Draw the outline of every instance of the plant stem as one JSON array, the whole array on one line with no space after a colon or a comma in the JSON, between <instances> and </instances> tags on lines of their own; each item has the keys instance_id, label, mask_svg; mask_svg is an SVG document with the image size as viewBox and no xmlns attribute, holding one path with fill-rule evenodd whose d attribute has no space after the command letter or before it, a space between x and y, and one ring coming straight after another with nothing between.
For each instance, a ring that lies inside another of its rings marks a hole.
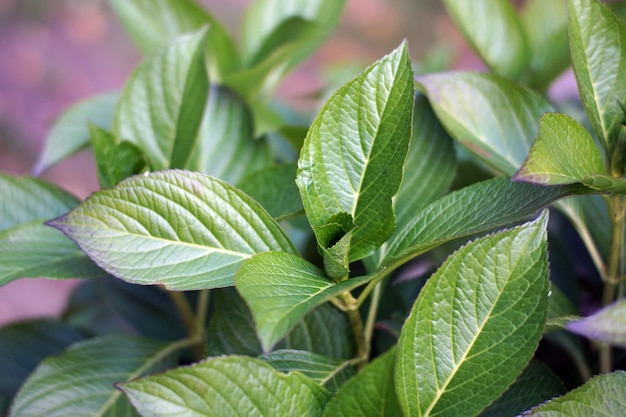
<instances>
[{"instance_id":1,"label":"plant stem","mask_svg":"<svg viewBox=\"0 0 626 417\"><path fill-rule=\"evenodd\" d=\"M180 315L186 330L190 338L197 341L195 348L195 354L198 359L202 359L203 355L204 355L202 343L202 333L198 332L200 317L197 321L190 304L187 299L184 292L172 291L167 291L174 303Z\"/></svg>"},{"instance_id":2,"label":"plant stem","mask_svg":"<svg viewBox=\"0 0 626 417\"><path fill-rule=\"evenodd\" d=\"M367 346L371 346L372 337L377 314L377 312L382 292L382 283L380 282L374 287L372 298L370 304L366 321L365 330L365 341Z\"/></svg>"},{"instance_id":3,"label":"plant stem","mask_svg":"<svg viewBox=\"0 0 626 417\"><path fill-rule=\"evenodd\" d=\"M204 336L206 324L206 317L209 305L209 300L210 290L204 289L199 292L199 296L198 300L196 316L196 334L203 338Z\"/></svg>"},{"instance_id":4,"label":"plant stem","mask_svg":"<svg viewBox=\"0 0 626 417\"><path fill-rule=\"evenodd\" d=\"M366 365L369 355L370 347L367 343L365 335L363 323L357 304L357 300L347 291L341 295L351 327L356 347L356 358L358 361L357 369L361 369Z\"/></svg>"}]
</instances>

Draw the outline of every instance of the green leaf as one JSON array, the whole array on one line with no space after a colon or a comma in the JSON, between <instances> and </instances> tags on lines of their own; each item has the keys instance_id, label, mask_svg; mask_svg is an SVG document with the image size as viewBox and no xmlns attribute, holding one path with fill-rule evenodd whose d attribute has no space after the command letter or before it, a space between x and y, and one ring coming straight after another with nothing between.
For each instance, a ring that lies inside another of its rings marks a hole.
<instances>
[{"instance_id":1,"label":"green leaf","mask_svg":"<svg viewBox=\"0 0 626 417\"><path fill-rule=\"evenodd\" d=\"M583 336L592 340L609 344L621 347L626 347L626 316L626 300L623 299L598 311L592 315L579 320L568 322L566 326L569 331Z\"/></svg>"},{"instance_id":2,"label":"green leaf","mask_svg":"<svg viewBox=\"0 0 626 417\"><path fill-rule=\"evenodd\" d=\"M451 240L519 222L557 199L576 193L587 193L582 187L573 185L546 187L514 182L507 177L499 177L481 182L451 193L432 203L415 216L413 220L403 229L396 232L387 245L387 254L381 266L396 265Z\"/></svg>"},{"instance_id":3,"label":"green leaf","mask_svg":"<svg viewBox=\"0 0 626 417\"><path fill-rule=\"evenodd\" d=\"M312 417L321 416L326 403L330 398L330 393L300 373L285 375L276 371L268 364L260 360L243 356L230 356L210 359L191 366L183 367L158 375L140 379L119 385L139 412L143 415L180 415L214 417L226 417L261 416L268 417L307 416Z\"/></svg>"},{"instance_id":4,"label":"green leaf","mask_svg":"<svg viewBox=\"0 0 626 417\"><path fill-rule=\"evenodd\" d=\"M578 316L578 311L564 293L555 285L551 282L548 300L546 326L543 334L555 331L564 329L566 323Z\"/></svg>"},{"instance_id":5,"label":"green leaf","mask_svg":"<svg viewBox=\"0 0 626 417\"><path fill-rule=\"evenodd\" d=\"M90 137L88 127L88 122L105 129L109 129L112 125L115 106L120 97L119 91L95 96L75 104L66 110L63 114L53 125L46 139L44 147L33 170L33 175L39 175L54 165L66 159L88 145Z\"/></svg>"},{"instance_id":6,"label":"green leaf","mask_svg":"<svg viewBox=\"0 0 626 417\"><path fill-rule=\"evenodd\" d=\"M424 89L439 119L454 139L467 148L475 155L492 167L508 175L513 175L524 162L533 140L537 136L539 119L544 113L554 111L544 98L520 85L501 77L491 74L468 72L451 72L418 77L418 81Z\"/></svg>"},{"instance_id":7,"label":"green leaf","mask_svg":"<svg viewBox=\"0 0 626 417\"><path fill-rule=\"evenodd\" d=\"M295 181L297 168L296 164L283 164L266 168L251 174L244 178L238 183L238 187L257 201L277 220L281 220L297 214L303 211L302 201L297 187Z\"/></svg>"},{"instance_id":8,"label":"green leaf","mask_svg":"<svg viewBox=\"0 0 626 417\"><path fill-rule=\"evenodd\" d=\"M117 137L132 142L144 152L153 170L162 170L168 168L184 168L192 155L203 115L209 87L208 77L204 63L204 49L207 31L203 29L195 33L179 38L167 48L143 62L135 71L125 87L123 95L117 106L114 123L114 132Z\"/></svg>"},{"instance_id":9,"label":"green leaf","mask_svg":"<svg viewBox=\"0 0 626 417\"><path fill-rule=\"evenodd\" d=\"M259 358L273 366L277 370L284 373L293 372L299 372L315 381L334 395L344 383L352 378L356 373L355 368L351 365L349 361L333 358L310 352L299 350L285 349L283 350L277 350L270 353L259 356Z\"/></svg>"},{"instance_id":10,"label":"green leaf","mask_svg":"<svg viewBox=\"0 0 626 417\"><path fill-rule=\"evenodd\" d=\"M68 325L55 320L47 320L41 319L12 324L0 329L0 368L2 372L0 379L0 397L12 398L28 376L45 357L58 354L71 344L84 339L83 335ZM4 412L0 405L0 415Z\"/></svg>"},{"instance_id":11,"label":"green leaf","mask_svg":"<svg viewBox=\"0 0 626 417\"><path fill-rule=\"evenodd\" d=\"M373 65L339 90L329 99L314 121L306 138L299 161L297 181L307 216L313 227L325 226L330 219L340 213L350 214L357 228L352 234L348 260L353 261L369 255L389 237L395 228L392 199L399 188L411 133L411 122L413 102L413 81L408 52L404 43L392 53Z\"/></svg>"},{"instance_id":12,"label":"green leaf","mask_svg":"<svg viewBox=\"0 0 626 417\"><path fill-rule=\"evenodd\" d=\"M140 149L130 142L124 141L118 143L117 138L111 133L95 126L91 124L90 131L92 144L96 160L99 181L101 188L109 188L114 186L127 177L140 173L146 167L146 161Z\"/></svg>"},{"instance_id":13,"label":"green leaf","mask_svg":"<svg viewBox=\"0 0 626 417\"><path fill-rule=\"evenodd\" d=\"M45 359L29 377L20 390L11 408L10 417L45 416L49 417L82 416L107 416L124 417L137 415L121 392L115 389L114 384L154 372L161 371L172 365L176 349L163 343L129 336L111 336L93 339L73 345L61 355Z\"/></svg>"},{"instance_id":14,"label":"green leaf","mask_svg":"<svg viewBox=\"0 0 626 417\"><path fill-rule=\"evenodd\" d=\"M243 177L267 166L271 163L271 156L268 144L265 140L254 140L253 123L252 116L246 103L238 96L230 90L216 85L212 85L209 93L209 97L198 136L197 143L189 164L189 169L206 173L222 179L232 184L237 184Z\"/></svg>"},{"instance_id":15,"label":"green leaf","mask_svg":"<svg viewBox=\"0 0 626 417\"><path fill-rule=\"evenodd\" d=\"M469 2L462 0L444 0L448 12L474 50L495 72L503 76L513 78L519 78L525 69L529 58L529 50L522 26L510 1L506 0L493 0L487 3L479 2Z\"/></svg>"},{"instance_id":16,"label":"green leaf","mask_svg":"<svg viewBox=\"0 0 626 417\"><path fill-rule=\"evenodd\" d=\"M626 45L626 28L608 8L597 0L568 0L569 18L569 35L572 54L572 62L581 98L593 129L603 145L608 156L611 156L615 147L624 115L617 100L624 102L626 98Z\"/></svg>"},{"instance_id":17,"label":"green leaf","mask_svg":"<svg viewBox=\"0 0 626 417\"><path fill-rule=\"evenodd\" d=\"M547 113L539 120L539 132L524 164L513 179L542 184L569 184L577 182L583 182L584 178L597 174L603 174L605 171L603 159L592 137L578 122L566 115L557 113Z\"/></svg>"},{"instance_id":18,"label":"green leaf","mask_svg":"<svg viewBox=\"0 0 626 417\"><path fill-rule=\"evenodd\" d=\"M503 393L531 359L541 336L546 316L548 284L548 270L546 232L547 215L545 211L538 220L506 231L479 239L463 247L450 257L429 280L422 290L403 328L398 345L395 374L396 392L405 417L443 414L452 415L475 415Z\"/></svg>"},{"instance_id":19,"label":"green leaf","mask_svg":"<svg viewBox=\"0 0 626 417\"><path fill-rule=\"evenodd\" d=\"M582 386L562 396L530 410L522 414L523 416L546 417L567 417L606 416L620 416L626 408L626 371L617 371L612 373L597 376L588 381Z\"/></svg>"},{"instance_id":20,"label":"green leaf","mask_svg":"<svg viewBox=\"0 0 626 417\"><path fill-rule=\"evenodd\" d=\"M78 199L60 188L50 183L37 179L26 177L18 177L6 174L0 173L0 231L5 230L24 223L39 219L46 220L62 215L73 208L79 203Z\"/></svg>"},{"instance_id":21,"label":"green leaf","mask_svg":"<svg viewBox=\"0 0 626 417\"><path fill-rule=\"evenodd\" d=\"M514 417L533 406L565 393L565 387L559 378L545 365L538 361L533 360L503 395L499 398L486 409L478 415L481 417Z\"/></svg>"},{"instance_id":22,"label":"green leaf","mask_svg":"<svg viewBox=\"0 0 626 417\"><path fill-rule=\"evenodd\" d=\"M530 65L524 78L530 86L543 91L550 85L552 81L568 67L570 63L569 45L566 2L562 0L531 0L526 2L520 16L530 53Z\"/></svg>"},{"instance_id":23,"label":"green leaf","mask_svg":"<svg viewBox=\"0 0 626 417\"><path fill-rule=\"evenodd\" d=\"M235 188L219 180L204 174L172 170L131 177L112 189L95 193L76 209L50 223L72 238L86 254L109 273L130 282L142 284L161 284L172 290L186 290L212 288L233 285L233 276L243 261L255 253L273 250L296 252L279 226L260 205Z\"/></svg>"},{"instance_id":24,"label":"green leaf","mask_svg":"<svg viewBox=\"0 0 626 417\"><path fill-rule=\"evenodd\" d=\"M367 281L367 276L352 279L336 284L325 276L323 271L298 256L282 252L267 252L255 255L241 266L235 279L236 288L249 306L253 314L257 328L257 332L264 351L269 351L310 310L337 295L357 287Z\"/></svg>"},{"instance_id":25,"label":"green leaf","mask_svg":"<svg viewBox=\"0 0 626 417\"><path fill-rule=\"evenodd\" d=\"M396 349L394 348L375 360L365 368L355 377L346 383L336 395L328 404L324 413L324 417L395 417L401 415L400 409L394 388L394 368Z\"/></svg>"},{"instance_id":26,"label":"green leaf","mask_svg":"<svg viewBox=\"0 0 626 417\"><path fill-rule=\"evenodd\" d=\"M611 176L605 175L592 175L585 178L580 182L585 185L596 190L616 194L626 194L626 179L622 178L616 178Z\"/></svg>"}]
</instances>

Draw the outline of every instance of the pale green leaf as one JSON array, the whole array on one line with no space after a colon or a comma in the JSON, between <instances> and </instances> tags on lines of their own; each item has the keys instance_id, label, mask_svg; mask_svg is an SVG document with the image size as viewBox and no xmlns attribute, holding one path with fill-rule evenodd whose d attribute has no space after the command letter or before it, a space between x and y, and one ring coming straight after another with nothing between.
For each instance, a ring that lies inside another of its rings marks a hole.
<instances>
[{"instance_id":1,"label":"pale green leaf","mask_svg":"<svg viewBox=\"0 0 626 417\"><path fill-rule=\"evenodd\" d=\"M578 122L566 115L557 113L547 113L539 120L539 132L524 164L517 173L514 179L542 184L569 184L577 182L583 182L584 178L597 174L603 174L605 170L603 158L592 137Z\"/></svg>"},{"instance_id":2,"label":"pale green leaf","mask_svg":"<svg viewBox=\"0 0 626 417\"><path fill-rule=\"evenodd\" d=\"M461 248L446 261L424 286L403 328L398 345L395 374L396 391L404 416L455 415L475 415L502 394L529 362L539 342L545 322L548 290L548 271L546 229L548 216L545 211L538 220L506 231L479 239Z\"/></svg>"},{"instance_id":3,"label":"pale green leaf","mask_svg":"<svg viewBox=\"0 0 626 417\"><path fill-rule=\"evenodd\" d=\"M99 265L109 273L130 282L142 284L161 284L173 290L188 290L220 287L232 285L234 275L243 261L256 253L273 250L296 252L280 227L261 206L237 189L224 182L204 174L172 170L131 177L114 188L95 193L72 212L50 223L70 237Z\"/></svg>"},{"instance_id":4,"label":"pale green leaf","mask_svg":"<svg viewBox=\"0 0 626 417\"><path fill-rule=\"evenodd\" d=\"M367 276L347 280L337 284L327 278L323 271L298 256L282 252L267 252L255 255L241 266L235 279L237 289L251 309L257 328L257 332L264 351L268 351L293 328L306 313L331 298L361 285L368 280Z\"/></svg>"},{"instance_id":5,"label":"pale green leaf","mask_svg":"<svg viewBox=\"0 0 626 417\"><path fill-rule=\"evenodd\" d=\"M566 391L565 387L559 378L545 365L538 361L533 360L529 364L505 393L480 414L479 417L514 417L533 406L565 393Z\"/></svg>"},{"instance_id":6,"label":"pale green leaf","mask_svg":"<svg viewBox=\"0 0 626 417\"><path fill-rule=\"evenodd\" d=\"M26 177L18 177L7 174L0 173L0 231L34 220L47 220L61 215L72 209L79 203L78 199L60 188L50 183L37 179Z\"/></svg>"},{"instance_id":7,"label":"pale green leaf","mask_svg":"<svg viewBox=\"0 0 626 417\"><path fill-rule=\"evenodd\" d=\"M562 0L529 0L525 4L520 16L530 53L530 64L524 79L529 85L543 91L548 87L553 80L569 66L570 60L566 2Z\"/></svg>"},{"instance_id":8,"label":"pale green leaf","mask_svg":"<svg viewBox=\"0 0 626 417\"><path fill-rule=\"evenodd\" d=\"M161 371L172 365L176 351L175 346L155 341L128 336L111 336L93 339L73 345L61 355L45 359L29 377L20 390L11 408L10 417L64 417L68 416L81 417L105 416L110 417L128 417L137 415L125 397L113 384L142 376L148 373Z\"/></svg>"},{"instance_id":9,"label":"pale green leaf","mask_svg":"<svg viewBox=\"0 0 626 417\"><path fill-rule=\"evenodd\" d=\"M162 170L168 168L184 168L189 161L193 151L204 112L209 86L204 60L204 48L207 32L206 28L195 33L178 38L175 42L155 55L146 59L136 70L126 85L122 97L117 105L114 123L114 133L119 138L136 144L145 154L153 170Z\"/></svg>"},{"instance_id":10,"label":"pale green leaf","mask_svg":"<svg viewBox=\"0 0 626 417\"><path fill-rule=\"evenodd\" d=\"M547 417L577 417L600 416L621 416L626 408L626 371L617 371L612 373L597 376L590 380L580 387L562 396L530 410L522 414L522 416Z\"/></svg>"},{"instance_id":11,"label":"pale green leaf","mask_svg":"<svg viewBox=\"0 0 626 417\"><path fill-rule=\"evenodd\" d=\"M91 140L96 162L98 177L101 188L109 188L114 186L127 177L140 173L146 166L146 161L141 151L133 143L125 141L118 142L117 138L111 133L94 125L90 125L90 130Z\"/></svg>"},{"instance_id":12,"label":"pale green leaf","mask_svg":"<svg viewBox=\"0 0 626 417\"><path fill-rule=\"evenodd\" d=\"M90 137L88 126L89 122L104 129L110 129L113 121L114 108L120 96L119 91L95 96L75 104L66 110L53 125L49 132L42 152L39 156L38 161L33 170L33 175L39 175L52 166L66 159L88 145Z\"/></svg>"},{"instance_id":13,"label":"pale green leaf","mask_svg":"<svg viewBox=\"0 0 626 417\"><path fill-rule=\"evenodd\" d=\"M270 417L301 416L313 417L321 416L326 403L330 398L330 393L300 373L285 375L275 370L268 364L258 359L242 356L230 356L210 359L190 366L178 368L159 375L144 378L119 385L140 413L145 416L230 417L244 417L255 416Z\"/></svg>"},{"instance_id":14,"label":"pale green leaf","mask_svg":"<svg viewBox=\"0 0 626 417\"><path fill-rule=\"evenodd\" d=\"M344 383L353 377L356 373L355 368L351 365L349 361L325 356L307 351L288 349L283 349L274 351L270 353L259 356L259 358L273 366L277 370L285 373L292 372L299 372L328 389L330 393L334 395Z\"/></svg>"},{"instance_id":15,"label":"pale green leaf","mask_svg":"<svg viewBox=\"0 0 626 417\"><path fill-rule=\"evenodd\" d=\"M538 132L538 120L544 113L553 111L550 105L543 97L510 80L491 74L468 72L450 72L419 77L418 81L423 87L439 119L452 137L493 168L512 176L525 160L531 145Z\"/></svg>"},{"instance_id":16,"label":"pale green leaf","mask_svg":"<svg viewBox=\"0 0 626 417\"><path fill-rule=\"evenodd\" d=\"M357 260L369 255L389 237L395 228L392 199L399 188L411 133L411 122L413 102L413 81L408 52L404 44L373 65L339 90L329 99L314 121L306 138L299 161L297 181L307 216L312 226L323 227L332 217L342 213L350 214L357 228L352 235L349 250L349 261Z\"/></svg>"},{"instance_id":17,"label":"pale green leaf","mask_svg":"<svg viewBox=\"0 0 626 417\"><path fill-rule=\"evenodd\" d=\"M324 417L396 417L401 415L400 409L394 387L394 369L396 349L394 348L375 360L365 368L355 377L346 383L336 395L328 404L324 413Z\"/></svg>"},{"instance_id":18,"label":"pale green leaf","mask_svg":"<svg viewBox=\"0 0 626 417\"><path fill-rule=\"evenodd\" d=\"M474 2L463 0L444 0L447 10L474 50L485 62L491 68L500 75L512 78L519 78L528 64L529 50L522 26L512 5L509 0L492 0L488 2Z\"/></svg>"},{"instance_id":19,"label":"pale green leaf","mask_svg":"<svg viewBox=\"0 0 626 417\"><path fill-rule=\"evenodd\" d=\"M56 279L79 278L91 278L103 276L107 274L101 269L80 250L73 241L54 228L44 225L42 220L35 220L0 232L0 285L22 278L51 278Z\"/></svg>"},{"instance_id":20,"label":"pale green leaf","mask_svg":"<svg viewBox=\"0 0 626 417\"><path fill-rule=\"evenodd\" d=\"M607 151L608 156L611 156L615 148L624 115L618 101L626 102L626 29L622 23L607 7L597 0L568 0L569 18L569 34L573 66L581 98L594 131Z\"/></svg>"},{"instance_id":21,"label":"pale green leaf","mask_svg":"<svg viewBox=\"0 0 626 417\"><path fill-rule=\"evenodd\" d=\"M237 184L243 177L267 166L271 163L271 156L268 143L262 139L255 141L254 137L252 116L246 103L231 90L213 84L210 89L209 96L202 122L198 134L197 142L189 164L189 169L209 174L222 179L232 184Z\"/></svg>"},{"instance_id":22,"label":"pale green leaf","mask_svg":"<svg viewBox=\"0 0 626 417\"><path fill-rule=\"evenodd\" d=\"M609 344L621 347L626 347L626 300L623 299L598 311L592 315L579 320L568 322L566 326L569 331L583 336L592 340Z\"/></svg>"}]
</instances>

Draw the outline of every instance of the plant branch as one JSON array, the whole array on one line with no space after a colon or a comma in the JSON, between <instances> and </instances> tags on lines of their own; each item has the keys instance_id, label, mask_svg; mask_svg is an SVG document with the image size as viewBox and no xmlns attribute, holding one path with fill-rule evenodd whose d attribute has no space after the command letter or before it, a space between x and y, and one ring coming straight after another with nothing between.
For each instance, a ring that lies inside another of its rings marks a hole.
<instances>
[{"instance_id":1,"label":"plant branch","mask_svg":"<svg viewBox=\"0 0 626 417\"><path fill-rule=\"evenodd\" d=\"M369 355L370 349L365 336L363 323L357 304L357 300L352 296L350 292L347 291L341 295L342 302L343 301L353 334L357 352L356 353L356 358L358 361L358 369L362 369L367 362Z\"/></svg>"},{"instance_id":2,"label":"plant branch","mask_svg":"<svg viewBox=\"0 0 626 417\"><path fill-rule=\"evenodd\" d=\"M174 303L179 313L185 328L190 338L197 341L195 345L195 354L198 359L202 359L204 353L202 344L203 340L202 339L203 331L199 331L200 322L204 323L204 319L196 318L190 304L187 299L184 292L174 291L167 291ZM203 295L201 293L199 303L199 308L201 307ZM204 303L207 304L206 300ZM206 310L204 315L206 315Z\"/></svg>"},{"instance_id":3,"label":"plant branch","mask_svg":"<svg viewBox=\"0 0 626 417\"><path fill-rule=\"evenodd\" d=\"M382 292L382 281L376 284L374 289L366 320L365 329L365 339L367 346L371 346L372 337L378 309L379 304Z\"/></svg>"}]
</instances>

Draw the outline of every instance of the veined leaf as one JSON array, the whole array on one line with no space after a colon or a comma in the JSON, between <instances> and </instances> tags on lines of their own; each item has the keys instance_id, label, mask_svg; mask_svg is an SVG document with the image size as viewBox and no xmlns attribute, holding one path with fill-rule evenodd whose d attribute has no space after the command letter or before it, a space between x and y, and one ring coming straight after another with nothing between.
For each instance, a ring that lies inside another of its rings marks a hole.
<instances>
[{"instance_id":1,"label":"veined leaf","mask_svg":"<svg viewBox=\"0 0 626 417\"><path fill-rule=\"evenodd\" d=\"M33 170L33 175L39 175L52 166L71 156L89 144L90 135L87 124L91 123L105 129L110 129L112 124L115 106L120 96L119 91L95 96L75 104L66 110L54 124L48 135L42 152Z\"/></svg>"},{"instance_id":2,"label":"veined leaf","mask_svg":"<svg viewBox=\"0 0 626 417\"><path fill-rule=\"evenodd\" d=\"M293 253L295 250L279 226L260 205L232 186L207 175L185 171L163 171L146 175L131 177L112 189L97 192L69 214L50 222L74 240L88 256L109 273L130 282L142 284L162 284L172 290L186 290L212 288L232 285L234 275L242 261L259 252L275 250Z\"/></svg>"},{"instance_id":3,"label":"veined leaf","mask_svg":"<svg viewBox=\"0 0 626 417\"><path fill-rule=\"evenodd\" d=\"M101 188L109 188L114 186L127 177L140 173L146 167L146 161L140 149L131 142L124 141L118 142L117 138L111 133L94 125L90 125L90 131L92 144L96 161L99 181Z\"/></svg>"},{"instance_id":4,"label":"veined leaf","mask_svg":"<svg viewBox=\"0 0 626 417\"><path fill-rule=\"evenodd\" d=\"M521 24L513 7L509 0L494 0L487 2L470 2L463 0L445 0L444 2L449 13L474 50L485 62L491 68L500 75L512 78L520 78L528 62L529 52L527 42Z\"/></svg>"},{"instance_id":5,"label":"veined leaf","mask_svg":"<svg viewBox=\"0 0 626 417\"><path fill-rule=\"evenodd\" d=\"M498 177L475 184L449 194L436 201L425 208L403 229L398 231L388 243L388 253L381 266L396 264L401 260L414 257L444 243L456 238L486 231L520 221L556 200L569 195L588 192L578 185L545 187L511 181L509 177Z\"/></svg>"},{"instance_id":6,"label":"veined leaf","mask_svg":"<svg viewBox=\"0 0 626 417\"><path fill-rule=\"evenodd\" d=\"M337 284L327 278L323 271L298 256L282 252L268 252L255 255L241 266L235 279L236 287L252 311L257 327L257 332L264 351L268 351L309 311L331 298L361 285L368 280L367 276L347 280Z\"/></svg>"},{"instance_id":7,"label":"veined leaf","mask_svg":"<svg viewBox=\"0 0 626 417\"><path fill-rule=\"evenodd\" d=\"M326 403L330 398L330 394L310 379L299 373L285 375L275 370L268 364L258 359L242 356L230 356L209 359L193 365L172 370L162 374L140 379L119 385L139 412L143 415L156 415L165 416L184 415L198 417L228 417L257 416L271 417L302 416L316 417L321 416Z\"/></svg>"},{"instance_id":8,"label":"veined leaf","mask_svg":"<svg viewBox=\"0 0 626 417\"><path fill-rule=\"evenodd\" d=\"M583 417L595 415L616 416L621 415L626 407L626 372L618 371L608 374L599 375L588 381L582 386L562 396L530 410L522 414L522 416L545 417Z\"/></svg>"},{"instance_id":9,"label":"veined leaf","mask_svg":"<svg viewBox=\"0 0 626 417\"><path fill-rule=\"evenodd\" d=\"M26 177L18 177L0 173L0 231L8 229L21 224L35 220L47 220L62 215L75 207L79 203L78 199L60 188L50 183L37 179Z\"/></svg>"},{"instance_id":10,"label":"veined leaf","mask_svg":"<svg viewBox=\"0 0 626 417\"><path fill-rule=\"evenodd\" d=\"M610 157L614 151L624 117L618 101L625 102L626 96L626 29L622 23L607 7L597 0L568 0L569 16L569 34L573 67L583 104L596 134Z\"/></svg>"},{"instance_id":11,"label":"veined leaf","mask_svg":"<svg viewBox=\"0 0 626 417\"><path fill-rule=\"evenodd\" d=\"M536 360L532 360L523 372L500 398L499 398L486 409L480 413L478 417L514 417L533 406L558 396L566 392L565 387L561 381L547 366Z\"/></svg>"},{"instance_id":12,"label":"veined leaf","mask_svg":"<svg viewBox=\"0 0 626 417\"><path fill-rule=\"evenodd\" d=\"M349 361L325 356L307 351L288 349L283 349L259 356L259 358L273 366L277 370L285 373L292 372L299 372L308 377L330 391L330 393L334 395L344 383L352 378L356 373L355 368L351 365Z\"/></svg>"},{"instance_id":13,"label":"veined leaf","mask_svg":"<svg viewBox=\"0 0 626 417\"><path fill-rule=\"evenodd\" d=\"M544 98L528 89L507 79L491 74L468 72L449 72L418 77L418 81L423 87L439 119L454 139L467 148L476 156L503 173L513 175L524 162L533 140L537 136L539 119L544 113L554 111Z\"/></svg>"},{"instance_id":14,"label":"veined leaf","mask_svg":"<svg viewBox=\"0 0 626 417\"><path fill-rule=\"evenodd\" d=\"M590 316L575 321L571 321L566 324L566 328L570 331L588 338L592 340L626 348L626 300L623 299L604 308Z\"/></svg>"},{"instance_id":15,"label":"veined leaf","mask_svg":"<svg viewBox=\"0 0 626 417\"><path fill-rule=\"evenodd\" d=\"M112 336L93 339L73 345L61 355L45 359L29 377L18 393L11 407L10 417L40 417L93 416L128 417L137 415L121 392L115 389L114 384L151 373L161 371L172 365L176 349L164 343L128 336Z\"/></svg>"},{"instance_id":16,"label":"veined leaf","mask_svg":"<svg viewBox=\"0 0 626 417\"><path fill-rule=\"evenodd\" d=\"M396 393L405 416L428 416L443 413L450 415L475 415L503 393L531 359L541 336L546 316L548 285L548 273L546 229L548 215L544 212L538 220L503 232L485 237L468 244L452 255L429 280L423 288L404 325L398 345L395 373Z\"/></svg>"},{"instance_id":17,"label":"veined leaf","mask_svg":"<svg viewBox=\"0 0 626 417\"><path fill-rule=\"evenodd\" d=\"M399 188L411 133L411 122L413 102L413 83L409 57L405 45L401 45L398 49L373 65L339 90L329 99L311 126L300 156L297 182L307 216L313 227L324 227L331 218L342 213L348 213L357 227L351 237L349 251L349 261L357 260L369 255L389 237L395 228L392 199Z\"/></svg>"},{"instance_id":18,"label":"veined leaf","mask_svg":"<svg viewBox=\"0 0 626 417\"><path fill-rule=\"evenodd\" d=\"M394 369L396 349L393 348L367 366L355 377L348 381L328 404L324 413L324 417L395 417L401 415L400 409L394 387Z\"/></svg>"},{"instance_id":19,"label":"veined leaf","mask_svg":"<svg viewBox=\"0 0 626 417\"><path fill-rule=\"evenodd\" d=\"M569 184L577 182L582 182L584 178L605 172L603 158L592 137L578 122L566 115L555 113L547 113L539 120L539 132L524 164L513 179L543 184Z\"/></svg>"},{"instance_id":20,"label":"veined leaf","mask_svg":"<svg viewBox=\"0 0 626 417\"><path fill-rule=\"evenodd\" d=\"M204 50L207 30L203 29L195 33L181 37L167 48L143 62L136 70L125 86L123 95L117 106L114 123L114 132L120 139L129 141L137 145L145 154L153 170L161 170L169 168L185 168L192 154L203 115L209 87L208 77L204 63Z\"/></svg>"},{"instance_id":21,"label":"veined leaf","mask_svg":"<svg viewBox=\"0 0 626 417\"><path fill-rule=\"evenodd\" d=\"M265 167L271 163L271 155L268 143L264 140L254 140L252 115L246 103L233 92L226 88L213 84L210 88L208 101L200 128L198 132L198 139L189 164L189 169L212 175L235 185L245 176Z\"/></svg>"}]
</instances>

